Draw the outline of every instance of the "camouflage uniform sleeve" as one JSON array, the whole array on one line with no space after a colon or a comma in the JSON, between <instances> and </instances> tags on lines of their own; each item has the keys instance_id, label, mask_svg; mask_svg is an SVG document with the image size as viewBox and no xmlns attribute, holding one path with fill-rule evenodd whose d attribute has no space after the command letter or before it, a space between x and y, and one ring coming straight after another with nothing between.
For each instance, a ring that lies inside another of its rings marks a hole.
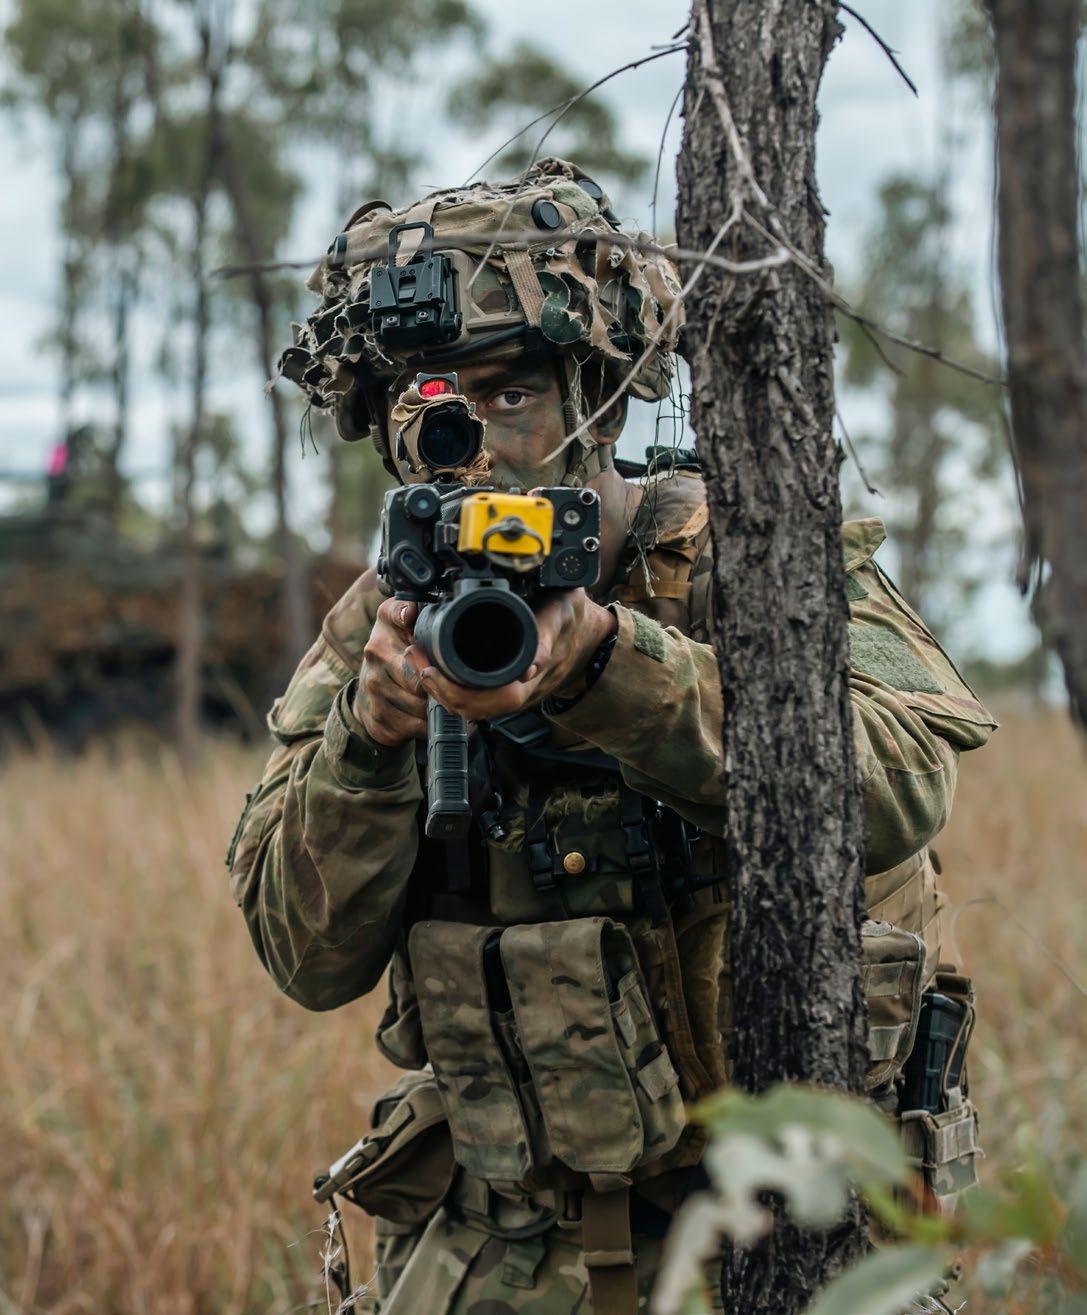
<instances>
[{"instance_id":1,"label":"camouflage uniform sleeve","mask_svg":"<svg viewBox=\"0 0 1087 1315\"><path fill-rule=\"evenodd\" d=\"M372 741L351 711L355 677L380 597L364 576L328 615L321 636L301 662L284 695L274 705L267 721L276 743L258 787L249 798L228 856L232 894L242 911L259 958L282 991L309 1009L331 1009L371 990L380 978L396 941L406 887L417 849L416 811L422 795L411 744L391 750Z\"/></svg>"},{"instance_id":2,"label":"camouflage uniform sleeve","mask_svg":"<svg viewBox=\"0 0 1087 1315\"><path fill-rule=\"evenodd\" d=\"M908 607L870 557L884 536L878 520L847 526L845 541L848 590L851 608L851 692L869 835L868 872L882 872L919 851L943 826L951 808L959 752L984 744L995 724L917 616ZM620 628L612 657L596 685L570 709L554 720L617 758L631 787L658 799L710 833L725 834L722 732L723 710L714 649L626 607L614 605Z\"/></svg>"},{"instance_id":3,"label":"camouflage uniform sleeve","mask_svg":"<svg viewBox=\"0 0 1087 1315\"><path fill-rule=\"evenodd\" d=\"M670 806L703 829L721 835L724 828L721 732L723 709L716 655L710 645L697 643L672 626L666 627L637 611L613 603L619 626L615 646L603 673L591 689L568 710L554 715L554 721L617 758L629 786Z\"/></svg>"},{"instance_id":4,"label":"camouflage uniform sleeve","mask_svg":"<svg viewBox=\"0 0 1087 1315\"><path fill-rule=\"evenodd\" d=\"M983 746L997 724L917 615L871 557L885 536L880 521L868 520L847 524L844 533L850 618L851 683L857 752L868 825L868 873L886 870L914 855L936 836L948 819L954 794L959 753Z\"/></svg>"}]
</instances>

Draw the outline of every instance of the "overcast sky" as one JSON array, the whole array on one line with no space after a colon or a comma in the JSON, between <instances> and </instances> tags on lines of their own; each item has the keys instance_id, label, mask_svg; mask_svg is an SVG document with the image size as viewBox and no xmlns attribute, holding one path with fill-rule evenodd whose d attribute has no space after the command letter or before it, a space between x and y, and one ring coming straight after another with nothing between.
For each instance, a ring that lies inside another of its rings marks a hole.
<instances>
[{"instance_id":1,"label":"overcast sky","mask_svg":"<svg viewBox=\"0 0 1087 1315\"><path fill-rule=\"evenodd\" d=\"M914 98L869 36L846 15L846 35L832 55L822 91L818 165L821 194L830 213L827 248L841 279L855 271L863 236L875 218L877 186L890 172L930 172L950 115L966 144L957 154L955 254L973 270L982 332L993 342L989 270L990 149L985 116L951 103L940 73L941 16L948 8L937 0L864 0L863 13L894 47L921 92ZM57 433L56 364L46 349L51 304L57 291L60 248L54 219L57 196L47 132L39 124L20 129L0 119L0 322L4 327L0 372L0 470L41 470ZM527 36L546 46L586 85L606 69L638 58L669 39L686 18L687 4L657 0L551 0L545 11L500 0L475 0L491 27L491 46L498 51ZM390 127L404 122L411 137L430 143L430 160L414 183L420 191L466 177L506 133L476 134L443 122L432 79L389 96L384 111ZM683 56L674 54L614 79L602 92L621 120L626 143L654 157L667 111L683 76ZM969 630L985 632L984 650L1006 657L1021 649L1028 637L1022 605L1010 583L1012 524L998 499L981 513L1000 522L1007 548L989 564L992 582L968 620ZM169 439L169 403L157 384L137 389L127 467L132 471L165 470ZM254 469L267 459L259 379L236 362L220 360L214 384L214 404L240 412ZM339 219L330 220L329 193L315 178L290 246L300 259L322 251ZM323 454L297 463L295 520L320 522L325 495ZM658 206L663 217L674 210L674 159L679 140L678 119L668 133ZM852 429L879 422L879 411L865 398L844 394L842 412ZM649 228L649 186L624 200L624 219ZM107 413L105 398L86 400L86 417ZM529 13L546 13L546 24L530 25ZM8 0L0 0L0 15L7 16Z\"/></svg>"}]
</instances>

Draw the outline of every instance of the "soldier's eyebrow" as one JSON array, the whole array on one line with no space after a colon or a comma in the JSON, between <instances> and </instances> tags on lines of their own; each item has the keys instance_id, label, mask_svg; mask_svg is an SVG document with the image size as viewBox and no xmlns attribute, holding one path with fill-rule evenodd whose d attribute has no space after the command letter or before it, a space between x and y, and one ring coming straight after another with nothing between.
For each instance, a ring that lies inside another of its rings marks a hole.
<instances>
[{"instance_id":1,"label":"soldier's eyebrow","mask_svg":"<svg viewBox=\"0 0 1087 1315\"><path fill-rule=\"evenodd\" d=\"M509 364L496 364L493 371L481 375L470 385L474 389L489 389L505 385L522 384L549 385L551 381L551 372L550 363L531 364L513 362Z\"/></svg>"}]
</instances>

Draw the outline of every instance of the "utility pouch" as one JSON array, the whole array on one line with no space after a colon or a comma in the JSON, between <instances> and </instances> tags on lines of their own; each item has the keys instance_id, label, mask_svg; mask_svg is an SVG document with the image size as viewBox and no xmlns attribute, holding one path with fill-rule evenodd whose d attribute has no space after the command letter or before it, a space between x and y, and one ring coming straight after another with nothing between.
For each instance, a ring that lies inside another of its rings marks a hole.
<instances>
[{"instance_id":1,"label":"utility pouch","mask_svg":"<svg viewBox=\"0 0 1087 1315\"><path fill-rule=\"evenodd\" d=\"M423 1040L418 1003L410 966L402 948L398 947L394 952L391 960L388 979L389 1001L375 1034L375 1043L382 1054L397 1067L409 1069L420 1069L428 1062Z\"/></svg>"},{"instance_id":2,"label":"utility pouch","mask_svg":"<svg viewBox=\"0 0 1087 1315\"><path fill-rule=\"evenodd\" d=\"M921 1172L932 1206L943 1214L951 1211L960 1193L977 1183L977 1162L982 1153L978 1138L978 1118L968 1094L966 1053L975 1018L972 982L948 965L939 966L932 989L924 995L914 1048L903 1071L900 1092L899 1119L904 1147L913 1165Z\"/></svg>"},{"instance_id":3,"label":"utility pouch","mask_svg":"<svg viewBox=\"0 0 1087 1315\"><path fill-rule=\"evenodd\" d=\"M926 944L922 937L892 924L868 919L862 925L862 982L869 1009L868 1047L870 1060L866 1083L869 1092L887 1086L899 1072L913 1049L921 1007L927 955Z\"/></svg>"},{"instance_id":4,"label":"utility pouch","mask_svg":"<svg viewBox=\"0 0 1087 1315\"><path fill-rule=\"evenodd\" d=\"M373 1129L314 1181L315 1200L326 1203L336 1193L373 1215L392 1222L401 1229L415 1230L434 1214L450 1189L455 1167L448 1125L433 1072L407 1074L374 1106Z\"/></svg>"},{"instance_id":5,"label":"utility pouch","mask_svg":"<svg viewBox=\"0 0 1087 1315\"><path fill-rule=\"evenodd\" d=\"M532 1166L530 1142L515 1078L495 1028L484 960L487 943L496 935L496 929L459 923L428 921L414 924L409 937L409 958L417 991L423 1038L449 1122L456 1160L471 1174L492 1182L520 1182Z\"/></svg>"},{"instance_id":6,"label":"utility pouch","mask_svg":"<svg viewBox=\"0 0 1087 1315\"><path fill-rule=\"evenodd\" d=\"M686 1122L676 1071L658 1032L631 937L622 925L602 916L511 927L501 935L501 952L523 1054L530 1071L553 1155L574 1170L601 1177L625 1173L664 1155L676 1145Z\"/></svg>"}]
</instances>

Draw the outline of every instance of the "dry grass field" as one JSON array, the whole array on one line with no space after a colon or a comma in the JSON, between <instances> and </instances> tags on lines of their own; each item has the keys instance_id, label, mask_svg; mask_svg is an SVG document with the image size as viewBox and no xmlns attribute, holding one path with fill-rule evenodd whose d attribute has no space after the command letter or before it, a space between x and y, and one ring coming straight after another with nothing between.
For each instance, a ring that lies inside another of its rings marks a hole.
<instances>
[{"instance_id":1,"label":"dry grass field","mask_svg":"<svg viewBox=\"0 0 1087 1315\"><path fill-rule=\"evenodd\" d=\"M285 1315L312 1301L324 1309L319 1257L323 1213L307 1199L311 1174L360 1134L387 1071L369 1040L378 1000L312 1016L279 996L259 966L227 891L222 856L246 789L259 770L259 754L222 744L193 779L185 780L171 755L144 748L67 758L43 752L8 760L0 770L0 992L5 1023L0 1072L0 1315L243 1315ZM983 1010L973 1065L992 1171L1013 1165L1033 1137L1059 1160L1083 1155L1087 1120L1085 956L1087 925L1087 767L1080 747L1060 715L1012 714L990 748L963 761L957 810L940 848L960 958L975 974Z\"/></svg>"}]
</instances>

